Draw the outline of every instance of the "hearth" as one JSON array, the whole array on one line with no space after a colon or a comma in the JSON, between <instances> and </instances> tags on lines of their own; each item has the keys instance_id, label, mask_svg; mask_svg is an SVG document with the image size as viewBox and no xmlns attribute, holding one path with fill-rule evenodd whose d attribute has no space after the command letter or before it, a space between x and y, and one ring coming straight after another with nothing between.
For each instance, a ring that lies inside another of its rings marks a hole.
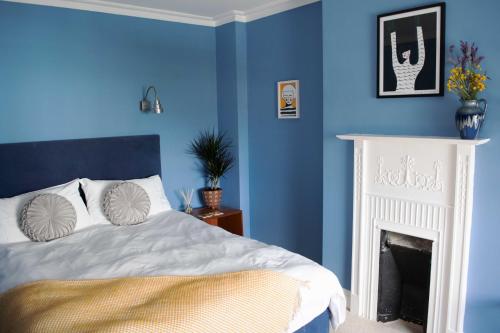
<instances>
[{"instance_id":1,"label":"hearth","mask_svg":"<svg viewBox=\"0 0 500 333\"><path fill-rule=\"evenodd\" d=\"M379 266L378 302L377 311L377 321L386 322L401 319L422 325L424 333L426 329L429 295L432 252L432 242L428 240L387 231L381 231Z\"/></svg>"}]
</instances>

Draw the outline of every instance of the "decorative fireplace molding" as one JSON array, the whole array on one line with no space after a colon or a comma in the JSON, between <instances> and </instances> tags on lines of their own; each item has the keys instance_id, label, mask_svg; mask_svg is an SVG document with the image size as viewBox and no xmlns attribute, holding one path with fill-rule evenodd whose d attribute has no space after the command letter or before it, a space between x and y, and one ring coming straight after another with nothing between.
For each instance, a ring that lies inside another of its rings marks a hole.
<instances>
[{"instance_id":1,"label":"decorative fireplace molding","mask_svg":"<svg viewBox=\"0 0 500 333\"><path fill-rule=\"evenodd\" d=\"M396 187L414 188L426 191L443 191L443 185L440 179L440 172L442 163L438 160L433 163L434 175L429 175L423 174L413 170L415 165L415 159L408 155L401 158L401 167L397 169L388 169L383 167L384 161L383 157L379 155L378 162L378 171L375 180L376 183L384 185L388 185Z\"/></svg>"},{"instance_id":2,"label":"decorative fireplace molding","mask_svg":"<svg viewBox=\"0 0 500 333\"><path fill-rule=\"evenodd\" d=\"M351 311L364 318L377 320L380 235L382 230L400 233L433 241L432 249L431 272L427 333L463 333L472 210L475 155L475 147L490 140L464 140L448 138L359 135L338 135L341 140L354 140L353 246L352 251Z\"/></svg>"}]
</instances>

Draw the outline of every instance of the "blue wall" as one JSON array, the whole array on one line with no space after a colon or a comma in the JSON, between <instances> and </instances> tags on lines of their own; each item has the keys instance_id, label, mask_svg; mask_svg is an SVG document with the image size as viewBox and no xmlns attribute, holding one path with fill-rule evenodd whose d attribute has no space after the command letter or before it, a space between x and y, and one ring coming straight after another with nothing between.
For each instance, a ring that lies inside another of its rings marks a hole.
<instances>
[{"instance_id":1,"label":"blue wall","mask_svg":"<svg viewBox=\"0 0 500 333\"><path fill-rule=\"evenodd\" d=\"M281 246L309 257L317 261L321 261L322 208L322 59L321 2L306 6L248 23L247 27L248 53L248 83L250 187L250 202L252 217L251 236L256 239ZM301 118L297 120L277 120L276 81L300 79L300 88Z\"/></svg>"},{"instance_id":2,"label":"blue wall","mask_svg":"<svg viewBox=\"0 0 500 333\"><path fill-rule=\"evenodd\" d=\"M215 29L206 27L50 7L17 4L0 1L0 143L10 142L158 133L161 137L163 175L168 197L174 206L180 205L177 190L184 187L200 188L205 185L193 158L186 154L187 145L200 129L217 127L217 103ZM143 88L150 84L155 84L166 112L162 115L142 114L138 108Z\"/></svg>"},{"instance_id":3,"label":"blue wall","mask_svg":"<svg viewBox=\"0 0 500 333\"><path fill-rule=\"evenodd\" d=\"M344 287L350 287L352 204L352 143L338 141L334 135L342 133L369 133L456 136L453 118L458 104L456 96L448 94L444 97L422 98L376 99L376 15L429 3L422 1L407 1L403 4L397 0L369 1L343 1L323 0L324 101L323 146L324 161L323 170L323 263L338 275ZM492 138L492 142L477 149L475 196L475 206L470 257L466 333L477 333L500 332L500 267L498 263L500 226L500 174L497 167L500 162L500 141L497 137L500 127L500 115L498 111L500 103L500 46L498 42L500 2L493 0L456 0L447 2L446 44L456 43L461 39L476 41L487 58L484 64L493 80L489 82L489 88L485 95L491 107L481 136Z\"/></svg>"},{"instance_id":4,"label":"blue wall","mask_svg":"<svg viewBox=\"0 0 500 333\"><path fill-rule=\"evenodd\" d=\"M254 238L295 250L320 262L321 258L321 158L322 85L321 4L317 3L249 23L230 23L217 28L213 28L59 8L0 2L0 42L2 49L0 56L0 96L3 102L0 117L0 142L11 142L156 133L161 135L163 175L168 197L177 208L181 204L176 190L187 186L195 188L204 187L204 182L194 158L186 154L187 145L201 129L212 128L227 132L235 146L236 165L222 184L225 190L224 203L244 210L245 234L250 237L250 225L255 226ZM276 115L276 81L288 79L301 79L302 118L298 120L278 121ZM163 115L141 114L137 108L143 89L149 84L155 84L166 110Z\"/></svg>"},{"instance_id":5,"label":"blue wall","mask_svg":"<svg viewBox=\"0 0 500 333\"><path fill-rule=\"evenodd\" d=\"M233 151L235 158L235 164L222 181L222 186L224 190L223 204L232 207L239 207L243 210L244 228L244 234L250 237L250 206L249 191L248 128L247 49L246 24L235 22L216 27L217 75L218 119L219 131L226 134L233 144Z\"/></svg>"},{"instance_id":6,"label":"blue wall","mask_svg":"<svg viewBox=\"0 0 500 333\"><path fill-rule=\"evenodd\" d=\"M217 76L218 112L218 123L219 131L224 133L233 143L232 151L235 158L235 165L222 180L221 186L224 190L223 203L230 206L239 207L240 203L239 196L240 189L239 178L238 137L237 86L237 82L236 63L237 65L235 23L230 23L216 28Z\"/></svg>"}]
</instances>

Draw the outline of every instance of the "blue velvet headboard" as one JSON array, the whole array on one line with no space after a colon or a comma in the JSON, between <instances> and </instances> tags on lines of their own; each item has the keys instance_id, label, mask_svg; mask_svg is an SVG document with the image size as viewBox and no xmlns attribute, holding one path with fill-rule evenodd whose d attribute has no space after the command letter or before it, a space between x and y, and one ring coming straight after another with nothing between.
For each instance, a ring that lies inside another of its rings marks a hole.
<instances>
[{"instance_id":1,"label":"blue velvet headboard","mask_svg":"<svg viewBox=\"0 0 500 333\"><path fill-rule=\"evenodd\" d=\"M104 179L112 180L142 178L157 174L161 176L161 163L159 135L146 135L144 136L134 136L68 140L4 144L0 144L0 198L5 198L40 189L65 183L77 178Z\"/></svg>"}]
</instances>

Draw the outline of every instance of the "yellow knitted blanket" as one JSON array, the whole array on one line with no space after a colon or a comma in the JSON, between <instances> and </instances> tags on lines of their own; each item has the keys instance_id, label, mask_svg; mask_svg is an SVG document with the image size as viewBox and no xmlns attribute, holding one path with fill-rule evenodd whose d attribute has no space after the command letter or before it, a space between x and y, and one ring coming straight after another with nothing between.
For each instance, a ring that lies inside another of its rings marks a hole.
<instances>
[{"instance_id":1,"label":"yellow knitted blanket","mask_svg":"<svg viewBox=\"0 0 500 333\"><path fill-rule=\"evenodd\" d=\"M135 277L100 280L52 280L40 281L13 288L0 296L0 333L47 332L55 333L84 332L117 332L220 333L281 333L286 330L297 306L299 282L281 273L264 270L256 270L203 276L181 276Z\"/></svg>"}]
</instances>

